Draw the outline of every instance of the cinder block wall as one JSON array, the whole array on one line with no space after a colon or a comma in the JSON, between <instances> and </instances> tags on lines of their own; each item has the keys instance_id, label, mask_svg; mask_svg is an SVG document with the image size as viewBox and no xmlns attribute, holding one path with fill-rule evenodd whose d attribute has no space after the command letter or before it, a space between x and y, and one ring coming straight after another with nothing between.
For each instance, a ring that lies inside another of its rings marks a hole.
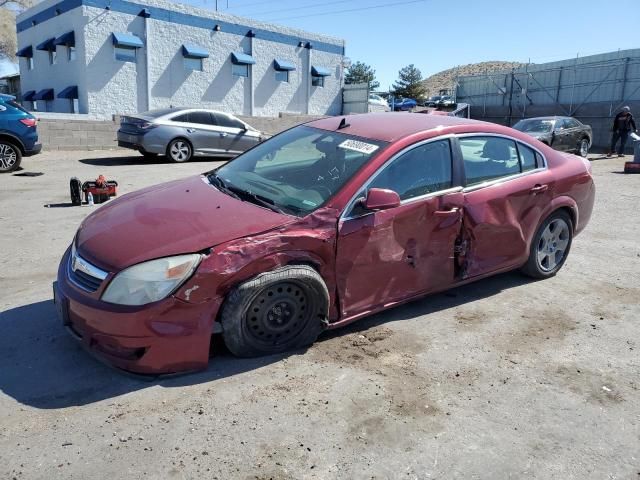
<instances>
[{"instance_id":1,"label":"cinder block wall","mask_svg":"<svg viewBox=\"0 0 640 480\"><path fill-rule=\"evenodd\" d=\"M38 131L44 150L105 150L117 148L117 131L119 127L119 116L115 116L113 120L73 120L64 115L60 118L52 118L53 114L49 114L47 118L39 118ZM266 133L273 135L296 125L323 117L323 116L285 115L278 117L240 117L255 128Z\"/></svg>"}]
</instances>

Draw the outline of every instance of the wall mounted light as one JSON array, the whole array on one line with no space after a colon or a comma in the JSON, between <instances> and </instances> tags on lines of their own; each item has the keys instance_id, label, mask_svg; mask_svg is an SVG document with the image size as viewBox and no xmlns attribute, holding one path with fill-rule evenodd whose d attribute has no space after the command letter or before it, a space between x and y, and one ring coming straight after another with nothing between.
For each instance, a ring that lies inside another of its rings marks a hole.
<instances>
[{"instance_id":1,"label":"wall mounted light","mask_svg":"<svg viewBox=\"0 0 640 480\"><path fill-rule=\"evenodd\" d=\"M215 31L219 31L221 30L221 26L218 24L216 24L213 29Z\"/></svg>"},{"instance_id":2,"label":"wall mounted light","mask_svg":"<svg viewBox=\"0 0 640 480\"><path fill-rule=\"evenodd\" d=\"M300 41L298 45L298 47L303 48L301 47L305 47L305 42L301 41Z\"/></svg>"},{"instance_id":3,"label":"wall mounted light","mask_svg":"<svg viewBox=\"0 0 640 480\"><path fill-rule=\"evenodd\" d=\"M248 37L252 38L256 36L256 34L252 31L254 30L249 30L246 35Z\"/></svg>"},{"instance_id":4,"label":"wall mounted light","mask_svg":"<svg viewBox=\"0 0 640 480\"><path fill-rule=\"evenodd\" d=\"M145 8L140 11L139 16L145 18L149 18L151 17L151 13L149 9Z\"/></svg>"}]
</instances>

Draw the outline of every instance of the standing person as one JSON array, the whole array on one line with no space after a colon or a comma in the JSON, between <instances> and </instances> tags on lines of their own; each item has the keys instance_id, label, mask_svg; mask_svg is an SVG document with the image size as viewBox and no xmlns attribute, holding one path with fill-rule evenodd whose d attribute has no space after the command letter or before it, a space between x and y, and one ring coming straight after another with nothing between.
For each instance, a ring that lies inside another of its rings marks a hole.
<instances>
[{"instance_id":1,"label":"standing person","mask_svg":"<svg viewBox=\"0 0 640 480\"><path fill-rule=\"evenodd\" d=\"M620 140L620 145L617 152L619 157L622 157L629 133L636 131L636 125L629 106L625 106L620 113L617 114L613 123L613 133L611 143L611 147L607 157L611 157L615 150L616 143Z\"/></svg>"}]
</instances>

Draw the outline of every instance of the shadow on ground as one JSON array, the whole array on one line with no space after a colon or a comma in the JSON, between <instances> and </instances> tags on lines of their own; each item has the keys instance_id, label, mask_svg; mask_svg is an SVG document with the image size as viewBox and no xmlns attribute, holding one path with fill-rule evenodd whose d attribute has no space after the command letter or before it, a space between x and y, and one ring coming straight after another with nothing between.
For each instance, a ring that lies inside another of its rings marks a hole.
<instances>
[{"instance_id":1,"label":"shadow on ground","mask_svg":"<svg viewBox=\"0 0 640 480\"><path fill-rule=\"evenodd\" d=\"M124 156L104 157L80 159L79 162L87 165L108 167L111 166L136 165L172 164L173 163L164 156L159 156L155 158L147 158L141 155L134 155L130 156ZM225 162L229 160L229 158L214 157L195 157L190 160L190 163L198 163Z\"/></svg>"},{"instance_id":2,"label":"shadow on ground","mask_svg":"<svg viewBox=\"0 0 640 480\"><path fill-rule=\"evenodd\" d=\"M211 382L227 377L251 371L272 363L277 362L290 355L304 355L304 350L285 354L251 359L236 359L222 347L222 342L214 337L212 358L206 371L185 375L165 378L139 379L107 367L90 356L69 336L57 318L55 308L51 299L19 307L0 313L0 352L0 391L22 404L43 409L55 409L88 404L157 385L168 388ZM393 321L399 321L432 314L497 294L504 290L519 286L532 281L517 273L508 273L422 299L361 320L344 328L324 333L318 341L323 342L350 333L362 331Z\"/></svg>"}]
</instances>

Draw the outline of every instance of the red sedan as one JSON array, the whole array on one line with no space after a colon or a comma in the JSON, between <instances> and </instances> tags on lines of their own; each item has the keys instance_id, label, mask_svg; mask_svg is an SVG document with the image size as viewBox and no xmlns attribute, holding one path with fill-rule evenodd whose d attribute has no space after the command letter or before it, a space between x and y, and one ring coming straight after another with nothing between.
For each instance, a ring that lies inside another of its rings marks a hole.
<instances>
[{"instance_id":1,"label":"red sedan","mask_svg":"<svg viewBox=\"0 0 640 480\"><path fill-rule=\"evenodd\" d=\"M229 350L240 357L269 354L310 345L323 330L340 327L362 317L423 296L516 268L537 279L555 275L565 262L574 236L585 228L591 215L595 191L589 162L573 155L557 152L529 136L505 127L461 118L400 113L382 113L323 119L287 130L210 173L139 190L101 207L81 224L74 241L62 258L53 292L59 314L71 333L97 356L122 369L150 375L207 368L211 333L221 333Z\"/></svg>"}]
</instances>

